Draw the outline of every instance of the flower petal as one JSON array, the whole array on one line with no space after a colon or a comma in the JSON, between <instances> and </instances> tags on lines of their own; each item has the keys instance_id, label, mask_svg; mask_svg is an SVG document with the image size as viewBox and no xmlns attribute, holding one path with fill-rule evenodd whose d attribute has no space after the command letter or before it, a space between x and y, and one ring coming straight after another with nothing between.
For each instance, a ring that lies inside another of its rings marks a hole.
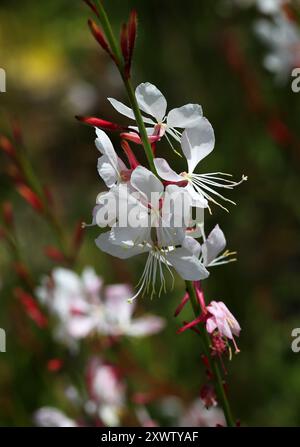
<instances>
[{"instance_id":1,"label":"flower petal","mask_svg":"<svg viewBox=\"0 0 300 447\"><path fill-rule=\"evenodd\" d=\"M192 204L194 207L205 208L208 206L208 203L204 196L203 196L201 192L196 191L191 183L189 183L185 188L188 192L192 200Z\"/></svg>"},{"instance_id":2,"label":"flower petal","mask_svg":"<svg viewBox=\"0 0 300 447\"><path fill-rule=\"evenodd\" d=\"M132 173L131 178L131 185L138 191L144 195L147 199L150 204L151 202L151 194L159 194L157 195L163 194L164 188L160 180L150 171L142 166L138 166Z\"/></svg>"},{"instance_id":3,"label":"flower petal","mask_svg":"<svg viewBox=\"0 0 300 447\"><path fill-rule=\"evenodd\" d=\"M126 259L148 251L145 247L138 246L131 248L125 246L119 246L112 243L110 239L110 232L107 232L100 235L95 241L98 248L104 252L121 259Z\"/></svg>"},{"instance_id":4,"label":"flower petal","mask_svg":"<svg viewBox=\"0 0 300 447\"><path fill-rule=\"evenodd\" d=\"M136 302L128 303L128 299L132 296L132 289L128 285L122 284L116 284L105 287L105 310L108 321L116 321L118 325L123 326L129 324L132 314L135 310Z\"/></svg>"},{"instance_id":5,"label":"flower petal","mask_svg":"<svg viewBox=\"0 0 300 447\"><path fill-rule=\"evenodd\" d=\"M201 251L201 245L197 240L192 237L188 236L186 236L182 244L182 246L191 252L197 258L199 258Z\"/></svg>"},{"instance_id":6,"label":"flower petal","mask_svg":"<svg viewBox=\"0 0 300 447\"><path fill-rule=\"evenodd\" d=\"M187 129L183 132L181 140L181 144L183 152L187 159L189 169L189 173L193 173L194 169L203 158L204 158L214 149L215 139L213 128L207 119L203 117L200 122L197 126L189 129Z\"/></svg>"},{"instance_id":7,"label":"flower petal","mask_svg":"<svg viewBox=\"0 0 300 447\"><path fill-rule=\"evenodd\" d=\"M207 266L218 256L221 251L223 251L226 246L226 240L223 232L217 224L212 231L210 233L205 242L202 246L202 251L205 265Z\"/></svg>"},{"instance_id":8,"label":"flower petal","mask_svg":"<svg viewBox=\"0 0 300 447\"><path fill-rule=\"evenodd\" d=\"M102 155L102 156L98 158L97 169L100 176L103 180L108 188L111 188L117 181L119 176L118 173L111 163L107 155Z\"/></svg>"},{"instance_id":9,"label":"flower petal","mask_svg":"<svg viewBox=\"0 0 300 447\"><path fill-rule=\"evenodd\" d=\"M195 256L191 255L190 251L183 247L176 249L166 254L166 258L183 279L195 281L204 279L208 277L209 273L204 266Z\"/></svg>"},{"instance_id":10,"label":"flower petal","mask_svg":"<svg viewBox=\"0 0 300 447\"><path fill-rule=\"evenodd\" d=\"M202 107L197 104L187 104L181 107L172 109L168 114L167 119L167 124L169 127L190 128L196 126L199 122L203 116Z\"/></svg>"},{"instance_id":11,"label":"flower petal","mask_svg":"<svg viewBox=\"0 0 300 447\"><path fill-rule=\"evenodd\" d=\"M184 181L183 177L178 174L173 170L172 169L166 160L162 158L155 158L154 161L155 166L158 174L161 178L168 181L175 182Z\"/></svg>"},{"instance_id":12,"label":"flower petal","mask_svg":"<svg viewBox=\"0 0 300 447\"><path fill-rule=\"evenodd\" d=\"M148 83L143 83L139 85L136 89L135 93L140 109L152 116L155 117L158 122L162 121L166 113L167 103L165 98L155 85Z\"/></svg>"},{"instance_id":13,"label":"flower petal","mask_svg":"<svg viewBox=\"0 0 300 447\"><path fill-rule=\"evenodd\" d=\"M124 246L124 248L128 247L129 249L150 239L150 235L151 229L150 227L140 227L136 228L124 227L113 227L110 233L109 239L111 243L115 245Z\"/></svg>"},{"instance_id":14,"label":"flower petal","mask_svg":"<svg viewBox=\"0 0 300 447\"><path fill-rule=\"evenodd\" d=\"M141 337L157 333L161 331L165 326L165 321L161 318L153 316L148 316L136 319L134 319L128 328L126 334L130 336Z\"/></svg>"},{"instance_id":15,"label":"flower petal","mask_svg":"<svg viewBox=\"0 0 300 447\"><path fill-rule=\"evenodd\" d=\"M208 318L206 324L206 328L207 332L211 334L211 333L215 332L214 331L217 327L217 325L214 318Z\"/></svg>"},{"instance_id":16,"label":"flower petal","mask_svg":"<svg viewBox=\"0 0 300 447\"><path fill-rule=\"evenodd\" d=\"M108 100L114 108L117 111L121 114L131 119L135 120L135 118L133 110L121 102L113 98L107 98ZM148 124L154 124L152 120L150 118L144 117L143 116L143 121Z\"/></svg>"}]
</instances>

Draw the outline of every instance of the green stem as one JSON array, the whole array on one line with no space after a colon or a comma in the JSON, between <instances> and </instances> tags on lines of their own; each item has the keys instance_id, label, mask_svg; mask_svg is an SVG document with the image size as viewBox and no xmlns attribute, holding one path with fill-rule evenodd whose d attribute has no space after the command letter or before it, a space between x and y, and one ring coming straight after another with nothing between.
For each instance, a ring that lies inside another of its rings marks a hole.
<instances>
[{"instance_id":1,"label":"green stem","mask_svg":"<svg viewBox=\"0 0 300 447\"><path fill-rule=\"evenodd\" d=\"M215 383L216 390L218 399L221 406L222 406L227 424L228 427L234 427L235 425L234 418L233 418L229 402L224 389L222 378L219 365L217 358L211 355L210 346L210 340L207 332L202 330L201 335L205 354L208 358L211 368L213 375L213 379ZM201 314L201 309L199 303L197 299L195 290L192 281L186 281L186 287L190 297L191 303L195 316L197 317Z\"/></svg>"},{"instance_id":2,"label":"green stem","mask_svg":"<svg viewBox=\"0 0 300 447\"><path fill-rule=\"evenodd\" d=\"M153 159L153 154L146 130L143 120L142 115L137 102L132 84L129 78L126 77L124 71L124 65L122 61L120 50L115 37L110 23L108 17L102 4L101 0L97 1L100 22L111 49L114 55L116 62L117 66L125 86L131 106L133 110L139 131L140 137L142 141L149 165L152 172L156 175L157 174Z\"/></svg>"}]
</instances>

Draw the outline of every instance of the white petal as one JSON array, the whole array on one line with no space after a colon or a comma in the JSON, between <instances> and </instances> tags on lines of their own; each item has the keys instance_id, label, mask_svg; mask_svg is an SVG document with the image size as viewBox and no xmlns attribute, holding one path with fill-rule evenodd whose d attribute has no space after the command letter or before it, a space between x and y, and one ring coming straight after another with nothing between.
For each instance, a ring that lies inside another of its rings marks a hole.
<instances>
[{"instance_id":1,"label":"white petal","mask_svg":"<svg viewBox=\"0 0 300 447\"><path fill-rule=\"evenodd\" d=\"M100 235L95 241L98 248L104 252L121 259L127 259L147 251L147 249L143 247L137 247L129 248L125 246L119 246L114 244L109 240L110 232L107 232Z\"/></svg>"},{"instance_id":2,"label":"white petal","mask_svg":"<svg viewBox=\"0 0 300 447\"><path fill-rule=\"evenodd\" d=\"M135 120L135 118L133 110L121 102L113 98L107 98L108 100L114 108L116 110L121 114L131 119ZM144 117L143 116L143 121L148 124L153 124L153 122L150 118Z\"/></svg>"},{"instance_id":3,"label":"white petal","mask_svg":"<svg viewBox=\"0 0 300 447\"><path fill-rule=\"evenodd\" d=\"M149 227L143 228L117 227L113 227L110 233L109 241L116 245L132 248L138 244L140 244L146 241L146 242L150 240L150 236L151 228Z\"/></svg>"},{"instance_id":4,"label":"white petal","mask_svg":"<svg viewBox=\"0 0 300 447\"><path fill-rule=\"evenodd\" d=\"M80 339L86 337L94 330L98 323L97 319L93 316L83 316L81 317L75 317L71 318L67 325L68 327L68 331L72 337Z\"/></svg>"},{"instance_id":5,"label":"white petal","mask_svg":"<svg viewBox=\"0 0 300 447\"><path fill-rule=\"evenodd\" d=\"M77 426L76 422L72 420L59 410L53 407L43 407L36 411L34 415L34 420L36 424L41 427L75 427Z\"/></svg>"},{"instance_id":6,"label":"white petal","mask_svg":"<svg viewBox=\"0 0 300 447\"><path fill-rule=\"evenodd\" d=\"M209 265L219 254L222 250L223 251L226 246L226 240L223 232L220 228L219 225L216 225L207 238L205 242L202 246L202 249L204 260L205 265Z\"/></svg>"},{"instance_id":7,"label":"white petal","mask_svg":"<svg viewBox=\"0 0 300 447\"><path fill-rule=\"evenodd\" d=\"M130 336L141 337L149 335L154 334L161 331L165 326L165 321L161 318L152 316L145 317L139 318L132 321L126 332L126 334Z\"/></svg>"},{"instance_id":8,"label":"white petal","mask_svg":"<svg viewBox=\"0 0 300 447\"><path fill-rule=\"evenodd\" d=\"M151 193L162 194L164 190L164 188L160 180L150 171L142 166L138 166L132 173L131 178L131 185L138 191L144 195L147 199L150 204L151 202Z\"/></svg>"},{"instance_id":9,"label":"white petal","mask_svg":"<svg viewBox=\"0 0 300 447\"><path fill-rule=\"evenodd\" d=\"M207 200L205 198L202 194L203 193L199 192L196 191L191 183L189 183L185 188L188 192L190 196L192 201L192 205L196 207L203 208L207 208L208 204Z\"/></svg>"},{"instance_id":10,"label":"white petal","mask_svg":"<svg viewBox=\"0 0 300 447\"><path fill-rule=\"evenodd\" d=\"M111 141L107 134L102 130L98 128L95 128L95 130L97 138L95 139L95 143L98 150L103 154L113 154L115 161L117 161L117 157Z\"/></svg>"},{"instance_id":11,"label":"white petal","mask_svg":"<svg viewBox=\"0 0 300 447\"><path fill-rule=\"evenodd\" d=\"M172 109L168 114L167 121L168 126L170 127L189 128L193 127L197 125L201 119L203 115L202 108L199 104L188 104L181 107Z\"/></svg>"},{"instance_id":12,"label":"white petal","mask_svg":"<svg viewBox=\"0 0 300 447\"><path fill-rule=\"evenodd\" d=\"M132 289L128 286L124 284L116 284L105 287L105 311L109 321L117 321L121 326L130 322L131 317L136 305L136 301L131 302L133 303L128 303L128 299L132 296Z\"/></svg>"},{"instance_id":13,"label":"white petal","mask_svg":"<svg viewBox=\"0 0 300 447\"><path fill-rule=\"evenodd\" d=\"M111 163L109 159L106 155L102 155L102 156L98 158L97 169L99 174L105 183L108 188L111 188L117 181L119 177L118 173Z\"/></svg>"},{"instance_id":14,"label":"white petal","mask_svg":"<svg viewBox=\"0 0 300 447\"><path fill-rule=\"evenodd\" d=\"M161 178L165 180L174 182L178 182L183 180L183 177L178 174L171 168L166 160L162 158L155 158L154 161L155 166L158 174Z\"/></svg>"},{"instance_id":15,"label":"white petal","mask_svg":"<svg viewBox=\"0 0 300 447\"><path fill-rule=\"evenodd\" d=\"M65 268L62 268L58 267L53 270L52 275L56 288L61 288L64 290L65 294L69 293L73 293L76 294L81 288L81 280L77 274L70 270Z\"/></svg>"},{"instance_id":16,"label":"white petal","mask_svg":"<svg viewBox=\"0 0 300 447\"><path fill-rule=\"evenodd\" d=\"M82 273L82 280L85 290L89 293L93 295L99 295L101 289L103 284L103 282L102 278L97 275L95 271L92 267L85 267Z\"/></svg>"},{"instance_id":17,"label":"white petal","mask_svg":"<svg viewBox=\"0 0 300 447\"><path fill-rule=\"evenodd\" d=\"M201 280L207 278L209 275L209 273L204 266L195 256L191 255L190 251L185 248L181 247L181 248L176 249L166 255L166 258L179 274L183 279L193 281Z\"/></svg>"},{"instance_id":18,"label":"white petal","mask_svg":"<svg viewBox=\"0 0 300 447\"><path fill-rule=\"evenodd\" d=\"M207 332L211 334L211 333L215 332L214 331L217 327L217 326L216 322L214 318L208 318L207 322L206 323L206 328Z\"/></svg>"},{"instance_id":19,"label":"white petal","mask_svg":"<svg viewBox=\"0 0 300 447\"><path fill-rule=\"evenodd\" d=\"M108 100L116 111L125 116L132 119L136 119L135 118L133 110L121 102L113 98L107 98Z\"/></svg>"},{"instance_id":20,"label":"white petal","mask_svg":"<svg viewBox=\"0 0 300 447\"><path fill-rule=\"evenodd\" d=\"M195 127L185 130L182 135L181 142L183 152L187 159L189 169L189 173L192 173L200 161L204 158L214 149L215 139L213 128L207 119L203 117L199 124Z\"/></svg>"},{"instance_id":21,"label":"white petal","mask_svg":"<svg viewBox=\"0 0 300 447\"><path fill-rule=\"evenodd\" d=\"M138 86L135 93L140 109L152 116L155 117L158 122L162 121L166 113L167 103L165 98L155 85L148 83L143 83Z\"/></svg>"},{"instance_id":22,"label":"white petal","mask_svg":"<svg viewBox=\"0 0 300 447\"><path fill-rule=\"evenodd\" d=\"M200 243L193 238L194 237L186 236L182 244L182 246L191 252L197 258L199 258L201 251L201 247Z\"/></svg>"}]
</instances>

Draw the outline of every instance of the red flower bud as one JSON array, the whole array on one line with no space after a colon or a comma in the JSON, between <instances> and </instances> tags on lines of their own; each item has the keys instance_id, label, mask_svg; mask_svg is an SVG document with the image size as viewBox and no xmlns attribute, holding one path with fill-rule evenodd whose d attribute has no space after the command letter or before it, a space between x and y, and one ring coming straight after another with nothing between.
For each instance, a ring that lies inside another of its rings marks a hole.
<instances>
[{"instance_id":1,"label":"red flower bud","mask_svg":"<svg viewBox=\"0 0 300 447\"><path fill-rule=\"evenodd\" d=\"M50 372L55 372L60 371L63 365L63 360L56 358L52 358L54 359L50 359L47 364L47 370Z\"/></svg>"},{"instance_id":2,"label":"red flower bud","mask_svg":"<svg viewBox=\"0 0 300 447\"><path fill-rule=\"evenodd\" d=\"M125 73L127 77L130 77L130 72L132 61L133 53L135 45L137 29L137 14L135 10L131 11L127 29L128 39L128 61L125 68Z\"/></svg>"},{"instance_id":3,"label":"red flower bud","mask_svg":"<svg viewBox=\"0 0 300 447\"><path fill-rule=\"evenodd\" d=\"M133 10L130 15L128 23L123 25L121 31L120 40L120 44L125 65L124 64L124 69L126 78L130 78L130 72L133 54L135 43L136 38L137 22L137 15L135 10Z\"/></svg>"},{"instance_id":4,"label":"red flower bud","mask_svg":"<svg viewBox=\"0 0 300 447\"><path fill-rule=\"evenodd\" d=\"M83 122L83 123L94 127L98 127L107 130L116 131L120 131L127 130L127 127L121 126L115 123L110 122L96 117L92 117L88 116L88 117L75 116L75 117L78 121Z\"/></svg>"},{"instance_id":5,"label":"red flower bud","mask_svg":"<svg viewBox=\"0 0 300 447\"><path fill-rule=\"evenodd\" d=\"M55 247L50 246L46 247L44 251L46 256L53 261L58 262L65 262L66 259L65 258L64 254L58 249Z\"/></svg>"},{"instance_id":6,"label":"red flower bud","mask_svg":"<svg viewBox=\"0 0 300 447\"><path fill-rule=\"evenodd\" d=\"M125 65L128 63L129 54L128 39L127 24L123 24L121 29L120 42L121 49Z\"/></svg>"},{"instance_id":7,"label":"red flower bud","mask_svg":"<svg viewBox=\"0 0 300 447\"><path fill-rule=\"evenodd\" d=\"M32 191L27 185L23 184L17 186L17 190L22 197L27 201L34 210L40 213L43 213L44 209L43 203L37 195L37 194Z\"/></svg>"},{"instance_id":8,"label":"red flower bud","mask_svg":"<svg viewBox=\"0 0 300 447\"><path fill-rule=\"evenodd\" d=\"M93 20L89 19L88 22L89 27L91 31L91 32L96 40L105 51L109 54L111 58L115 61L115 57L112 52L106 39L102 31L98 26Z\"/></svg>"},{"instance_id":9,"label":"red flower bud","mask_svg":"<svg viewBox=\"0 0 300 447\"><path fill-rule=\"evenodd\" d=\"M0 148L10 157L14 159L15 159L16 155L16 149L8 138L4 136L0 136Z\"/></svg>"},{"instance_id":10,"label":"red flower bud","mask_svg":"<svg viewBox=\"0 0 300 447\"><path fill-rule=\"evenodd\" d=\"M48 323L47 319L40 310L38 305L34 298L29 294L20 288L16 288L14 292L17 299L20 301L24 308L28 316L35 322L38 327L42 328L46 327Z\"/></svg>"},{"instance_id":11,"label":"red flower bud","mask_svg":"<svg viewBox=\"0 0 300 447\"><path fill-rule=\"evenodd\" d=\"M99 13L98 12L96 6L92 1L88 0L83 0L91 9L97 16L98 17L99 17Z\"/></svg>"}]
</instances>

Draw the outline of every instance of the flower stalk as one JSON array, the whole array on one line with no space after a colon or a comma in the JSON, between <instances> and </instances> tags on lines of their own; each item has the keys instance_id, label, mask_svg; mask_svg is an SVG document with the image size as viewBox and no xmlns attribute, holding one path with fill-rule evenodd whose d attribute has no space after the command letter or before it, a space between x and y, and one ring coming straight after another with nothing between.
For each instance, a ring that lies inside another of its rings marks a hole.
<instances>
[{"instance_id":1,"label":"flower stalk","mask_svg":"<svg viewBox=\"0 0 300 447\"><path fill-rule=\"evenodd\" d=\"M134 114L139 131L140 136L148 161L151 172L158 177L154 161L154 156L142 116L129 75L126 72L126 63L124 64L122 60L122 55L113 32L109 19L102 4L101 0L96 0L96 13L106 39L110 47L109 49L112 54L125 86L130 104ZM225 418L228 426L233 427L235 425L228 399L225 392L219 365L219 360L211 355L210 340L206 331L201 328L200 334L202 339L203 349L205 354L209 360L210 367L213 375L212 380L214 381L216 390L220 404L224 412ZM186 287L196 318L198 318L201 312L201 308L195 292L194 286L192 281L186 281Z\"/></svg>"},{"instance_id":2,"label":"flower stalk","mask_svg":"<svg viewBox=\"0 0 300 447\"><path fill-rule=\"evenodd\" d=\"M113 53L115 62L124 83L131 106L133 110L143 145L150 168L153 173L157 175L156 169L154 164L154 160L152 148L148 138L146 130L140 110L135 96L133 87L129 76L126 74L125 65L122 61L120 49L118 45L109 20L101 1L97 0L96 2L98 13L98 18L110 47L111 52Z\"/></svg>"},{"instance_id":3,"label":"flower stalk","mask_svg":"<svg viewBox=\"0 0 300 447\"><path fill-rule=\"evenodd\" d=\"M214 381L219 403L224 411L224 414L228 427L233 427L236 425L233 418L232 413L228 399L225 392L222 378L218 361L217 357L213 357L211 354L210 345L210 340L208 334L202 327L200 332L199 330L199 335L201 336L203 348L204 352L208 359L211 370L213 374L212 380ZM196 318L200 315L201 311L200 305L198 300L196 294L192 281L186 281L186 287L190 297L190 301Z\"/></svg>"}]
</instances>

